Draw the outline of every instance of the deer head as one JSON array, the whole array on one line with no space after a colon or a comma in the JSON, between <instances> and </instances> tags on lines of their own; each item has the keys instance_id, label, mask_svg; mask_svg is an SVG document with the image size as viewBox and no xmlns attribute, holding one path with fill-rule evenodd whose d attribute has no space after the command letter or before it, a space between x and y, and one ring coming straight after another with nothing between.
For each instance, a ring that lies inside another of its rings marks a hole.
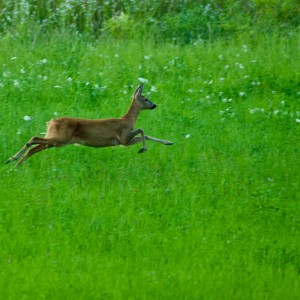
<instances>
[{"instance_id":1,"label":"deer head","mask_svg":"<svg viewBox=\"0 0 300 300\"><path fill-rule=\"evenodd\" d=\"M141 110L151 109L155 109L156 108L156 104L155 104L148 99L144 96L142 95L143 85L144 84L140 84L135 91L133 96L134 100L138 105Z\"/></svg>"}]
</instances>

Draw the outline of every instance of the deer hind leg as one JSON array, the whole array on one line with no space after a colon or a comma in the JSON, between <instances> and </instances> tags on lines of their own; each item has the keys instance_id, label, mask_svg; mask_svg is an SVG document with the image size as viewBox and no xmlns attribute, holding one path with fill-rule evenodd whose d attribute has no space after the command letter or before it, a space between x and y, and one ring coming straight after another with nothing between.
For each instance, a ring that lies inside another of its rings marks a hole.
<instances>
[{"instance_id":1,"label":"deer hind leg","mask_svg":"<svg viewBox=\"0 0 300 300\"><path fill-rule=\"evenodd\" d=\"M32 146L37 144L44 145L48 145L48 149L52 144L54 147L55 143L54 144L53 140L46 138L32 137L29 142L27 142L23 148L13 156L6 161L6 163L9 163L13 161L17 160Z\"/></svg>"},{"instance_id":2,"label":"deer hind leg","mask_svg":"<svg viewBox=\"0 0 300 300\"><path fill-rule=\"evenodd\" d=\"M30 149L20 160L16 165L17 167L21 165L26 159L35 154L41 151L54 147L54 145L44 144L40 144Z\"/></svg>"}]
</instances>

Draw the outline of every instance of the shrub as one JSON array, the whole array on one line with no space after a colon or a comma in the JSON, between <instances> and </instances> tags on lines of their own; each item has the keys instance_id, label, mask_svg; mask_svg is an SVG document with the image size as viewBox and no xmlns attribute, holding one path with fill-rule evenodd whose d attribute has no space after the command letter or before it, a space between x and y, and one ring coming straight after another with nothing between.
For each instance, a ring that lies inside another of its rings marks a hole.
<instances>
[{"instance_id":1,"label":"shrub","mask_svg":"<svg viewBox=\"0 0 300 300\"><path fill-rule=\"evenodd\" d=\"M282 3L278 1L252 0L235 1L231 0L204 0L200 2L195 0L155 0L150 2L126 0L50 0L46 1L28 0L1 0L0 5L0 32L17 34L26 32L35 35L37 30L44 32L63 31L71 31L92 36L97 38L105 33L116 38L134 38L150 32L154 38L183 43L189 43L199 39L217 39L221 34L226 36L249 30L270 32L280 28L288 31L292 28L298 27L300 23L300 6L297 1L289 0Z\"/></svg>"}]
</instances>

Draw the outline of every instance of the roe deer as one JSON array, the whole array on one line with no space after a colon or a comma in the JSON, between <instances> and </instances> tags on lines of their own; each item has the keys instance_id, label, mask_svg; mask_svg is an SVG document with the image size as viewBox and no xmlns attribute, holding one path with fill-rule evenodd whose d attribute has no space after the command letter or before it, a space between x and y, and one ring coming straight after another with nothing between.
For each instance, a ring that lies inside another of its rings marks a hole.
<instances>
[{"instance_id":1,"label":"roe deer","mask_svg":"<svg viewBox=\"0 0 300 300\"><path fill-rule=\"evenodd\" d=\"M131 105L127 113L122 118L112 118L96 120L65 117L54 119L47 123L47 131L44 138L36 137L32 137L20 151L6 161L8 163L17 160L23 156L16 165L19 166L29 157L41 151L54 147L60 147L72 144L79 144L92 147L102 147L122 145L127 146L142 142L144 146L139 150L139 154L147 150L147 148L145 140L149 140L167 145L173 145L172 141L158 139L144 134L142 129L133 130L134 125L141 110L153 109L157 106L152 102L142 95L143 84L140 84L135 91ZM23 155L32 145L37 145L32 148L24 155ZM136 136L140 134L140 138Z\"/></svg>"}]
</instances>

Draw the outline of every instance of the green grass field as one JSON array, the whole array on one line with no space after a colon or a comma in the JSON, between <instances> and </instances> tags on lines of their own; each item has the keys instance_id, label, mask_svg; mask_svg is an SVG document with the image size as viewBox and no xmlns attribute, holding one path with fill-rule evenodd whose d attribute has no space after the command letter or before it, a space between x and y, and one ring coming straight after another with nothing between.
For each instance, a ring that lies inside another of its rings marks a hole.
<instances>
[{"instance_id":1,"label":"green grass field","mask_svg":"<svg viewBox=\"0 0 300 300\"><path fill-rule=\"evenodd\" d=\"M3 36L0 40L0 127L1 157L0 254L0 299L271 299L298 299L300 290L299 271L300 190L299 186L300 78L299 33L295 32L289 36L271 35L258 35L179 46L164 43L112 40L87 41L84 37L59 34L24 41L21 36ZM133 91L139 82L138 78L147 79L143 93L158 105L156 110L142 112L135 127L142 127L146 134L173 141L174 145L168 147L148 141L148 152L138 154L141 145L101 149L72 146L45 151L32 157L17 169L11 164L5 166L5 161L14 154L34 135L43 136L46 121L61 116L92 118L117 117L123 115L130 104Z\"/></svg>"}]
</instances>

